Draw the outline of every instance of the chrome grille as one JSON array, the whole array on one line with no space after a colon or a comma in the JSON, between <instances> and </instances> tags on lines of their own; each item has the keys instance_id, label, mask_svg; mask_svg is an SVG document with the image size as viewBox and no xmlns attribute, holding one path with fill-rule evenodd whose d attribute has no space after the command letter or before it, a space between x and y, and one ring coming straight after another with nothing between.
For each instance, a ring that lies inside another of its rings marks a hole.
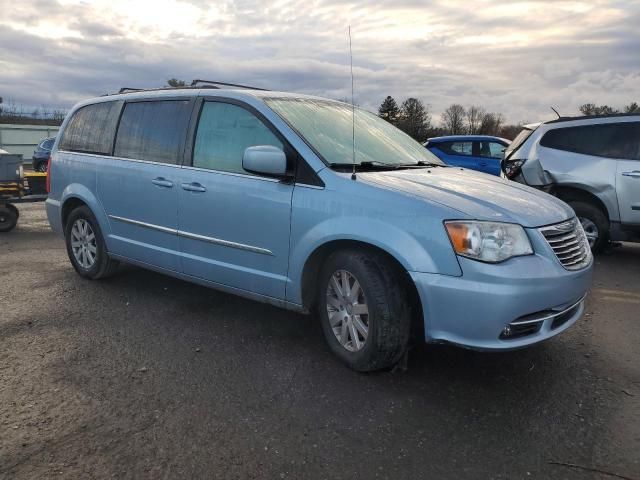
<instances>
[{"instance_id":1,"label":"chrome grille","mask_svg":"<svg viewBox=\"0 0 640 480\"><path fill-rule=\"evenodd\" d=\"M592 256L588 241L581 224L576 218L568 221L545 227L539 229L563 266L568 270L578 270L585 267L591 262Z\"/></svg>"}]
</instances>

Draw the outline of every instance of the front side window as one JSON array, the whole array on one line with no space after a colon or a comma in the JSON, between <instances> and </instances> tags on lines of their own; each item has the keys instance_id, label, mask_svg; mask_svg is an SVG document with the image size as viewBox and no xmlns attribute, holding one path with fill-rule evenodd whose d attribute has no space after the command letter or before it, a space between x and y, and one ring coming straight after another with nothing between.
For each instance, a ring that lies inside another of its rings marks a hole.
<instances>
[{"instance_id":1,"label":"front side window","mask_svg":"<svg viewBox=\"0 0 640 480\"><path fill-rule=\"evenodd\" d=\"M571 152L588 155L612 158L629 159L638 159L640 147L640 122L626 122L622 123L612 123L561 128L551 130L544 134L540 142L540 146Z\"/></svg>"},{"instance_id":2,"label":"front side window","mask_svg":"<svg viewBox=\"0 0 640 480\"><path fill-rule=\"evenodd\" d=\"M219 102L205 102L202 108L194 145L193 166L196 167L228 172L249 174L242 168L242 158L247 147L269 145L284 149L283 144L260 119L246 109L236 105Z\"/></svg>"},{"instance_id":3,"label":"front side window","mask_svg":"<svg viewBox=\"0 0 640 480\"><path fill-rule=\"evenodd\" d=\"M350 105L328 100L300 98L268 98L264 102L296 131L320 156L326 163L337 165L351 165L353 161L357 166L366 162L382 165L416 165L422 162L430 164L444 165L442 161L421 144L380 117L364 110L355 107L355 113Z\"/></svg>"},{"instance_id":4,"label":"front side window","mask_svg":"<svg viewBox=\"0 0 640 480\"><path fill-rule=\"evenodd\" d=\"M75 112L65 128L60 144L60 150L109 155L113 144L113 139L120 109L120 102L112 101L88 105L80 108Z\"/></svg>"},{"instance_id":5,"label":"front side window","mask_svg":"<svg viewBox=\"0 0 640 480\"><path fill-rule=\"evenodd\" d=\"M160 163L179 164L183 150L188 122L191 111L191 102L187 100L165 100L161 101L147 101L126 103L117 134L114 155L119 157L150 161Z\"/></svg>"},{"instance_id":6,"label":"front side window","mask_svg":"<svg viewBox=\"0 0 640 480\"><path fill-rule=\"evenodd\" d=\"M47 139L41 144L41 148L47 150L51 150L53 147L55 140L56 139Z\"/></svg>"}]
</instances>

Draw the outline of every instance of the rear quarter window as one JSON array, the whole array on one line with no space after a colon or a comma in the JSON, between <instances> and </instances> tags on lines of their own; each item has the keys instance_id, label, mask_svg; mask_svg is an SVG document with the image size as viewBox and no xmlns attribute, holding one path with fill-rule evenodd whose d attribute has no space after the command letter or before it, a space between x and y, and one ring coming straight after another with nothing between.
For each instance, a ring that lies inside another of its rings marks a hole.
<instances>
[{"instance_id":1,"label":"rear quarter window","mask_svg":"<svg viewBox=\"0 0 640 480\"><path fill-rule=\"evenodd\" d=\"M435 144L433 145L438 148L445 153L451 155L468 156L472 156L473 145L471 141L457 141L455 142L446 142Z\"/></svg>"},{"instance_id":2,"label":"rear quarter window","mask_svg":"<svg viewBox=\"0 0 640 480\"><path fill-rule=\"evenodd\" d=\"M625 122L623 123L611 123L560 128L549 131L541 138L540 145L544 147L581 154L608 158L631 159L640 159L640 122Z\"/></svg>"},{"instance_id":3,"label":"rear quarter window","mask_svg":"<svg viewBox=\"0 0 640 480\"><path fill-rule=\"evenodd\" d=\"M183 151L188 123L191 112L192 104L191 100L164 100L160 101L145 101L126 103L118 128L115 146L114 155L118 157L173 164L179 164Z\"/></svg>"},{"instance_id":4,"label":"rear quarter window","mask_svg":"<svg viewBox=\"0 0 640 480\"><path fill-rule=\"evenodd\" d=\"M66 126L62 135L59 148L63 150L110 155L121 105L120 101L110 101L84 106L75 111Z\"/></svg>"}]
</instances>

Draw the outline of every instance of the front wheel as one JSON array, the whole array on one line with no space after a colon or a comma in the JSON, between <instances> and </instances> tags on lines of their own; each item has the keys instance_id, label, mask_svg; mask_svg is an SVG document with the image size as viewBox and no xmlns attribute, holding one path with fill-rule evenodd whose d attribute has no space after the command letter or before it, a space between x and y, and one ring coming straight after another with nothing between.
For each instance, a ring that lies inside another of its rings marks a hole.
<instances>
[{"instance_id":1,"label":"front wheel","mask_svg":"<svg viewBox=\"0 0 640 480\"><path fill-rule=\"evenodd\" d=\"M65 226L65 238L68 256L77 273L83 277L91 279L99 279L112 275L117 269L119 263L109 257L101 231L96 218L88 207L82 206L71 211Z\"/></svg>"},{"instance_id":2,"label":"front wheel","mask_svg":"<svg viewBox=\"0 0 640 480\"><path fill-rule=\"evenodd\" d=\"M390 367L398 362L407 349L410 329L410 310L406 293L399 276L387 260L379 254L350 250L334 252L327 258L319 277L317 297L317 308L323 331L330 348L343 362L356 371L372 371Z\"/></svg>"},{"instance_id":3,"label":"front wheel","mask_svg":"<svg viewBox=\"0 0 640 480\"><path fill-rule=\"evenodd\" d=\"M594 253L601 252L605 247L609 240L609 221L600 209L591 204L577 201L568 202L575 212L577 217L581 223L587 237L591 249Z\"/></svg>"},{"instance_id":4,"label":"front wheel","mask_svg":"<svg viewBox=\"0 0 640 480\"><path fill-rule=\"evenodd\" d=\"M47 162L39 162L36 167L36 171L39 172L43 173L47 172Z\"/></svg>"}]
</instances>

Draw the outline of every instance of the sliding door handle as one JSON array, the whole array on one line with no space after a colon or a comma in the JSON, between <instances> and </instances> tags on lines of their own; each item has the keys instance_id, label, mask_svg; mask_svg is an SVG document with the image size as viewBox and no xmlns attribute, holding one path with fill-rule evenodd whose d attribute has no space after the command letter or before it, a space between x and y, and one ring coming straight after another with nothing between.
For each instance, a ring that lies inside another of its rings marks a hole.
<instances>
[{"instance_id":1,"label":"sliding door handle","mask_svg":"<svg viewBox=\"0 0 640 480\"><path fill-rule=\"evenodd\" d=\"M206 192L206 188L200 184L196 182L191 182L193 183L182 183L181 186L184 190L194 192Z\"/></svg>"},{"instance_id":2,"label":"sliding door handle","mask_svg":"<svg viewBox=\"0 0 640 480\"><path fill-rule=\"evenodd\" d=\"M631 171L629 172L622 172L622 176L624 176L636 178L640 178L640 171Z\"/></svg>"},{"instance_id":3,"label":"sliding door handle","mask_svg":"<svg viewBox=\"0 0 640 480\"><path fill-rule=\"evenodd\" d=\"M155 185L162 187L170 188L173 187L173 182L166 179L162 177L158 177L154 179L153 178L152 183Z\"/></svg>"}]
</instances>

